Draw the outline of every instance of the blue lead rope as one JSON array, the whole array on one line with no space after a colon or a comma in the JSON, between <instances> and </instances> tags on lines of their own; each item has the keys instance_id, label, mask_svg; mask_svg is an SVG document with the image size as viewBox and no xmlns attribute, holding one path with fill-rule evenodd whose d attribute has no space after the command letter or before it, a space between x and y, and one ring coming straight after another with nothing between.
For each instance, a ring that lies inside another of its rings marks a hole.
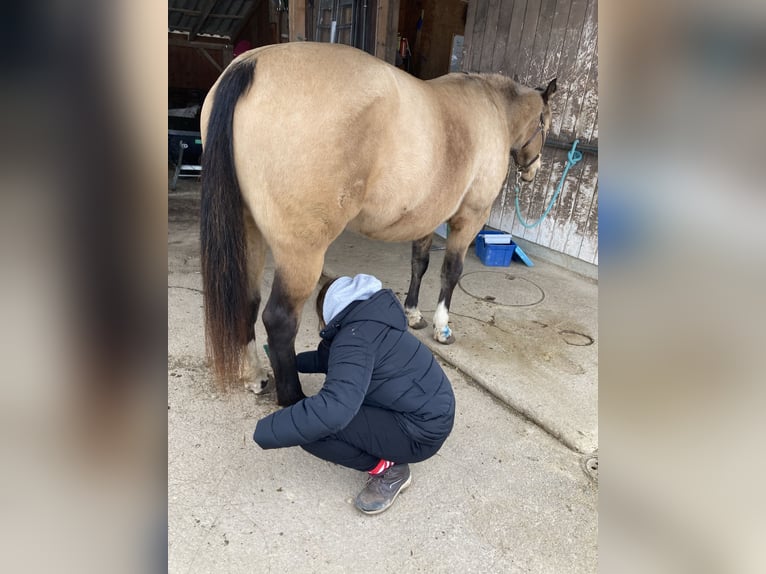
<instances>
[{"instance_id":1,"label":"blue lead rope","mask_svg":"<svg viewBox=\"0 0 766 574\"><path fill-rule=\"evenodd\" d=\"M522 226L526 228L534 228L542 222L548 214L557 199L567 175L568 171L578 162L582 159L582 153L576 149L579 139L574 141L572 148L568 153L568 161L556 190L547 207L539 219L533 223L527 223L522 216L520 212L519 199L519 193L518 176L515 188L515 207L517 216Z\"/></svg>"}]
</instances>

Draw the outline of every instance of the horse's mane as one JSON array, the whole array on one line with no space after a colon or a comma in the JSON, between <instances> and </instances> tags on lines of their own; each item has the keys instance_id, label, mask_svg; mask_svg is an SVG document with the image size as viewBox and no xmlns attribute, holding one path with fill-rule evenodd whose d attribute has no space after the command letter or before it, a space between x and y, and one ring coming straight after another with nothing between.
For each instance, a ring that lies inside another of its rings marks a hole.
<instances>
[{"instance_id":1,"label":"horse's mane","mask_svg":"<svg viewBox=\"0 0 766 574\"><path fill-rule=\"evenodd\" d=\"M463 73L450 75L457 81L472 82L479 82L490 86L505 96L510 101L514 100L535 90L519 83L509 77L499 73L491 74L486 74L463 72Z\"/></svg>"}]
</instances>

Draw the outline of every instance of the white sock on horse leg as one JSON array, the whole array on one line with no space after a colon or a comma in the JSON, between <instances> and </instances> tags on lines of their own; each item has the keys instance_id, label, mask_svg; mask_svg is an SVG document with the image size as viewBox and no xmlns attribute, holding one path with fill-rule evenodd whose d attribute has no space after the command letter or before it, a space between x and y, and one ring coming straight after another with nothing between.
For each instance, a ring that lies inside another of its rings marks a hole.
<instances>
[{"instance_id":1,"label":"white sock on horse leg","mask_svg":"<svg viewBox=\"0 0 766 574\"><path fill-rule=\"evenodd\" d=\"M405 312L409 326L413 327L422 321L422 315L418 308L405 308Z\"/></svg>"},{"instance_id":2,"label":"white sock on horse leg","mask_svg":"<svg viewBox=\"0 0 766 574\"><path fill-rule=\"evenodd\" d=\"M246 376L249 380L245 383L245 388L257 394L264 392L266 388L266 383L268 379L267 375L262 366L262 365L255 340L248 342L246 355L249 366L249 371Z\"/></svg>"},{"instance_id":3,"label":"white sock on horse leg","mask_svg":"<svg viewBox=\"0 0 766 574\"><path fill-rule=\"evenodd\" d=\"M434 314L433 322L434 334L434 339L445 344L453 334L448 324L449 320L449 313L444 302L440 301Z\"/></svg>"}]
</instances>

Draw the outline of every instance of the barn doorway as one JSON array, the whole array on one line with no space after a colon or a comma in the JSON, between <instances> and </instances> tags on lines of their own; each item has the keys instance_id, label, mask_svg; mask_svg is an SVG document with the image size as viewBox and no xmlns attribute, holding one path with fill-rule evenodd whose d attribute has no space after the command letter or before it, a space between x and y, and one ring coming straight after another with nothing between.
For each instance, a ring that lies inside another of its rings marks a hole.
<instances>
[{"instance_id":1,"label":"barn doorway","mask_svg":"<svg viewBox=\"0 0 766 574\"><path fill-rule=\"evenodd\" d=\"M374 55L375 41L376 15L378 10L378 0L315 0L307 3L307 32L310 40L321 42L346 44L360 49Z\"/></svg>"},{"instance_id":2,"label":"barn doorway","mask_svg":"<svg viewBox=\"0 0 766 574\"><path fill-rule=\"evenodd\" d=\"M468 0L400 0L398 27L398 50L396 60L397 66L424 80L431 79L448 73L462 70L463 42L468 6Z\"/></svg>"}]
</instances>

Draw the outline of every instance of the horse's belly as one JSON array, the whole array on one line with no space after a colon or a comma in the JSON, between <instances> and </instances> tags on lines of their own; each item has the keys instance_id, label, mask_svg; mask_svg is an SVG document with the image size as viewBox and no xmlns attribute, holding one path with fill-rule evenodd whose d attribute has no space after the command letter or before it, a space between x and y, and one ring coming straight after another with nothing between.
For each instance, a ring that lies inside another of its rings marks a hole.
<instances>
[{"instance_id":1,"label":"horse's belly","mask_svg":"<svg viewBox=\"0 0 766 574\"><path fill-rule=\"evenodd\" d=\"M361 213L347 225L347 228L375 240L394 242L416 240L432 233L440 223L446 219L446 215L436 216L429 214L413 212L406 213L394 220L385 219L378 214Z\"/></svg>"}]
</instances>

